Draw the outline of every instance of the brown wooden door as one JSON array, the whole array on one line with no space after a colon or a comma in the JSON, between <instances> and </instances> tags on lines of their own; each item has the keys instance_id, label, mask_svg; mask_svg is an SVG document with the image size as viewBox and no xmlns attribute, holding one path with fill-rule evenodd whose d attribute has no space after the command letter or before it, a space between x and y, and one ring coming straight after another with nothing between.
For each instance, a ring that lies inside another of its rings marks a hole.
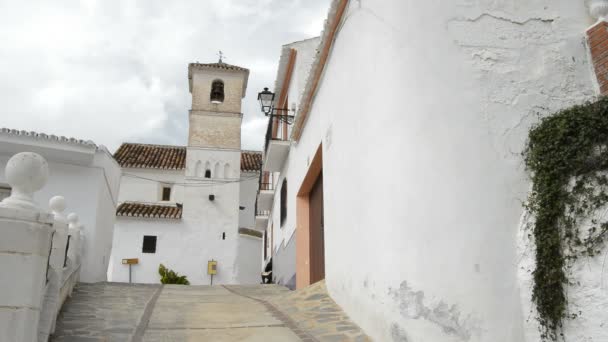
<instances>
[{"instance_id":1,"label":"brown wooden door","mask_svg":"<svg viewBox=\"0 0 608 342\"><path fill-rule=\"evenodd\" d=\"M324 238L324 225L323 202L323 175L321 172L311 190L309 198L310 204L309 209L310 221L310 265L311 269L310 276L311 284L319 281L325 278Z\"/></svg>"}]
</instances>

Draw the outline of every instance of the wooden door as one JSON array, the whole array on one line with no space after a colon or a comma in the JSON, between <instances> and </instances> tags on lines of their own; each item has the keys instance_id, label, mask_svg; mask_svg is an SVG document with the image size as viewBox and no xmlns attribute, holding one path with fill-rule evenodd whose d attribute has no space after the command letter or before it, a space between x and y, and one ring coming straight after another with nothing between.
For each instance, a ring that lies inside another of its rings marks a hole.
<instances>
[{"instance_id":1,"label":"wooden door","mask_svg":"<svg viewBox=\"0 0 608 342\"><path fill-rule=\"evenodd\" d=\"M321 172L311 190L309 198L310 250L310 284L315 283L325 278L324 238L324 225L323 202L323 174Z\"/></svg>"}]
</instances>

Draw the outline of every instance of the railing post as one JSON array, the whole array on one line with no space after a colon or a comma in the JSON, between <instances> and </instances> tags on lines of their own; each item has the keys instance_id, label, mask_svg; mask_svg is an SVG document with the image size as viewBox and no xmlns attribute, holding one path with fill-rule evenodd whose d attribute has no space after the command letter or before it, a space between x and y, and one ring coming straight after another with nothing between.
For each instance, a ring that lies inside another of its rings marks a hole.
<instances>
[{"instance_id":1,"label":"railing post","mask_svg":"<svg viewBox=\"0 0 608 342\"><path fill-rule=\"evenodd\" d=\"M54 196L49 201L49 207L53 213L54 219L53 225L54 231L49 262L48 281L45 294L40 318L39 331L39 340L46 341L48 337L54 330L57 313L61 306L60 293L64 278L65 262L68 234L68 229L67 220L63 213L66 208L66 202L63 196Z\"/></svg>"},{"instance_id":2,"label":"railing post","mask_svg":"<svg viewBox=\"0 0 608 342\"><path fill-rule=\"evenodd\" d=\"M69 223L68 228L69 235L71 236L70 244L68 252L68 257L73 263L77 268L80 264L81 258L81 226L78 215L74 213L70 213L67 218Z\"/></svg>"},{"instance_id":3,"label":"railing post","mask_svg":"<svg viewBox=\"0 0 608 342\"><path fill-rule=\"evenodd\" d=\"M48 164L43 157L35 153L23 152L15 155L9 159L5 171L6 180L12 188L11 196L0 202L0 341L29 342L37 341L40 314L46 281L46 273L53 229L51 214L42 211L33 199L33 194L46 184L48 177Z\"/></svg>"}]
</instances>

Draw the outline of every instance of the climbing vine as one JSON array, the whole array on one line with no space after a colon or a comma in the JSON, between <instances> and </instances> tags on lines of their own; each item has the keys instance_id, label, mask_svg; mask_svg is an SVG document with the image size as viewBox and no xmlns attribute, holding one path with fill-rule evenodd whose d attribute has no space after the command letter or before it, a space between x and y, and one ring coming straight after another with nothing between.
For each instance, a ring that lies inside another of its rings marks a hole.
<instances>
[{"instance_id":1,"label":"climbing vine","mask_svg":"<svg viewBox=\"0 0 608 342\"><path fill-rule=\"evenodd\" d=\"M608 98L604 97L596 101L572 107L545 118L530 131L528 143L524 153L526 165L531 174L533 186L527 205L534 218L531 231L536 247L536 268L533 273L533 300L536 306L543 340L557 340L561 332L563 319L576 316L567 314L567 299L565 288L571 281L568 276L568 269L576 259L582 256L592 257L600 252L608 233L608 223L600 218L599 212L608 202L608 106Z\"/></svg>"}]
</instances>

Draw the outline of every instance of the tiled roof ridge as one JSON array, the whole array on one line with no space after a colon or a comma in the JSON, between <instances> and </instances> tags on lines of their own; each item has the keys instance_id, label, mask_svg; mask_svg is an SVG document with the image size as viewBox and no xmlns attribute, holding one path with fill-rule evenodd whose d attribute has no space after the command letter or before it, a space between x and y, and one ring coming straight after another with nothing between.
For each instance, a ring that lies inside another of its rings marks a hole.
<instances>
[{"instance_id":1,"label":"tiled roof ridge","mask_svg":"<svg viewBox=\"0 0 608 342\"><path fill-rule=\"evenodd\" d=\"M59 136L52 134L41 133L33 131L19 130L2 127L0 130L0 134L3 134L17 136L29 137L37 139L41 139L63 143L78 145L88 146L97 148L101 148L96 144L90 140L77 139L72 137Z\"/></svg>"},{"instance_id":2,"label":"tiled roof ridge","mask_svg":"<svg viewBox=\"0 0 608 342\"><path fill-rule=\"evenodd\" d=\"M162 145L135 143L123 143L114 154L114 159L124 168L160 169L165 170L182 170L186 168L187 146ZM259 171L261 167L262 153L261 151L240 150L240 170L246 172L255 171Z\"/></svg>"},{"instance_id":3,"label":"tiled roof ridge","mask_svg":"<svg viewBox=\"0 0 608 342\"><path fill-rule=\"evenodd\" d=\"M176 203L168 204L150 203L130 201L126 201L121 203L116 210L116 216L125 217L155 218L180 219L182 218L183 207Z\"/></svg>"},{"instance_id":4,"label":"tiled roof ridge","mask_svg":"<svg viewBox=\"0 0 608 342\"><path fill-rule=\"evenodd\" d=\"M147 143L131 142L124 142L120 144L122 145L138 145L155 147L168 148L187 148L187 146L183 145L176 145L156 144Z\"/></svg>"},{"instance_id":5,"label":"tiled roof ridge","mask_svg":"<svg viewBox=\"0 0 608 342\"><path fill-rule=\"evenodd\" d=\"M154 169L177 170L181 170L185 168L186 154L186 146L180 146L162 145L133 143L123 143L114 154L114 159L123 167Z\"/></svg>"},{"instance_id":6,"label":"tiled roof ridge","mask_svg":"<svg viewBox=\"0 0 608 342\"><path fill-rule=\"evenodd\" d=\"M196 62L188 64L193 67L204 67L219 68L228 70L243 71L249 71L249 69L235 65L230 64L222 62L212 63L203 63Z\"/></svg>"}]
</instances>

